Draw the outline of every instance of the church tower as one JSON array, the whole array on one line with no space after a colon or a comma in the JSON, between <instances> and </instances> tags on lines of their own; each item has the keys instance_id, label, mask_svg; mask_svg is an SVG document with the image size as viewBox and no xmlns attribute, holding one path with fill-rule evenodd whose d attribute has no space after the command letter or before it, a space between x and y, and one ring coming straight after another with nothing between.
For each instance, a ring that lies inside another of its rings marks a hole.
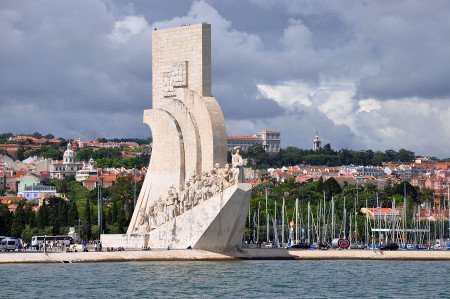
<instances>
[{"instance_id":1,"label":"church tower","mask_svg":"<svg viewBox=\"0 0 450 299\"><path fill-rule=\"evenodd\" d=\"M318 135L318 131L316 131L316 134L313 140L313 150L317 152L321 149L321 141Z\"/></svg>"}]
</instances>

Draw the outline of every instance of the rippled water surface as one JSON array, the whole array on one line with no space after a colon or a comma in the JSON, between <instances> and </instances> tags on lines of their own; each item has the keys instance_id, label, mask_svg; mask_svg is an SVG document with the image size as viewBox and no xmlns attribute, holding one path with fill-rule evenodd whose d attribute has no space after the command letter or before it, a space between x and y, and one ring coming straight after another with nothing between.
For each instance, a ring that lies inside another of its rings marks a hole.
<instances>
[{"instance_id":1,"label":"rippled water surface","mask_svg":"<svg viewBox=\"0 0 450 299\"><path fill-rule=\"evenodd\" d=\"M136 262L114 263L60 264L34 264L0 265L0 288L2 298L85 297L97 298L154 297L250 297L314 298L349 297L416 298L450 298L450 262L366 261L229 261L227 262Z\"/></svg>"}]
</instances>

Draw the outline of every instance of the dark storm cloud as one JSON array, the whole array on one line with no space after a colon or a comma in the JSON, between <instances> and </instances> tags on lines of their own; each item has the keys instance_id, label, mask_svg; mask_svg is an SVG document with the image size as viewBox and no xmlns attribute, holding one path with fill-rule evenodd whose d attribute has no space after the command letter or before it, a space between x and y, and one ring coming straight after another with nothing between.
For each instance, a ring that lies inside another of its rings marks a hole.
<instances>
[{"instance_id":1,"label":"dark storm cloud","mask_svg":"<svg viewBox=\"0 0 450 299\"><path fill-rule=\"evenodd\" d=\"M450 70L450 3L442 1L382 1L372 2L350 1L251 1L231 0L187 1L183 0L163 1L118 1L0 1L0 131L28 132L43 131L66 137L92 137L95 130L97 137L147 136L150 130L142 124L142 110L151 108L151 29L203 22L211 22L213 30L213 93L222 106L230 133L253 134L256 129L277 128L282 130L283 144L309 147L314 129L319 129L324 139L337 147L367 148L406 147L423 151L429 150L436 155L446 155L450 134L444 122L450 116L449 104L450 85L445 81ZM409 105L402 120L419 118L426 121L419 134L425 134L429 124L443 132L438 141L409 132L407 122L399 122L395 114L403 105Z\"/></svg>"},{"instance_id":2,"label":"dark storm cloud","mask_svg":"<svg viewBox=\"0 0 450 299\"><path fill-rule=\"evenodd\" d=\"M415 97L434 99L450 96L450 86L447 82L446 76L450 69L450 2L446 1L366 1L305 1L287 0L285 1L251 1L256 5L272 12L277 11L282 14L301 19L313 34L315 47L327 47L328 43L336 53L342 51L353 52L353 57L342 57L348 65L347 71L352 72L353 78L358 87L360 97L376 97L381 99ZM351 69L371 64L377 69L355 75L359 71ZM345 47L342 43L347 43L349 47ZM333 71L332 65L328 71Z\"/></svg>"}]
</instances>

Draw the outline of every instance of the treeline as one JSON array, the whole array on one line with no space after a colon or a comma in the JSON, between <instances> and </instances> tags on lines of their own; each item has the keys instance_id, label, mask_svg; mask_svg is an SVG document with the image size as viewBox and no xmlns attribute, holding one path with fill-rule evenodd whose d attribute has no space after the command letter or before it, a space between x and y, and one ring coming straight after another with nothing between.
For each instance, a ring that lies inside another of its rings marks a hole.
<instances>
[{"instance_id":1,"label":"treeline","mask_svg":"<svg viewBox=\"0 0 450 299\"><path fill-rule=\"evenodd\" d=\"M97 141L104 143L109 142L113 142L117 143L122 142L134 142L138 144L139 145L149 144L152 142L152 138L148 137L150 138L114 138L110 139L102 138L98 138Z\"/></svg>"},{"instance_id":2,"label":"treeline","mask_svg":"<svg viewBox=\"0 0 450 299\"><path fill-rule=\"evenodd\" d=\"M293 166L294 165L304 164L330 166L352 165L371 165L378 166L385 162L413 162L415 158L415 153L409 150L401 149L397 152L393 150L388 150L384 152L380 151L375 152L371 150L357 151L346 149L342 149L338 151L333 150L329 144L326 144L321 150L317 151L295 148L297 147L289 147L282 149L275 155L268 154L261 145L255 145L242 153L243 157L248 159L249 166L259 169L265 169L271 167ZM228 158L231 159L231 153Z\"/></svg>"},{"instance_id":3,"label":"treeline","mask_svg":"<svg viewBox=\"0 0 450 299\"><path fill-rule=\"evenodd\" d=\"M125 158L121 155L123 150L127 151L129 149L113 148L103 148L99 149L87 148L77 152L77 160L87 162L92 157L96 162L96 166L100 168L119 168L123 167L128 169L135 168L141 168L149 165L150 152L142 151L140 154L138 148L130 152L137 152L136 157L129 157ZM21 142L20 145L12 157L13 158L22 161L32 156L40 156L47 159L62 160L68 141L62 140L59 143L55 144L42 145L42 147L38 149L33 149L31 144ZM7 152L0 149L0 154L4 154L9 156ZM8 137L10 134L6 134Z\"/></svg>"},{"instance_id":4,"label":"treeline","mask_svg":"<svg viewBox=\"0 0 450 299\"><path fill-rule=\"evenodd\" d=\"M31 205L24 200L18 203L17 208L14 214L10 213L6 205L0 205L0 235L20 237L26 241L30 241L33 235L51 235L66 234L68 231L68 227L77 225L79 217L77 207L74 200L67 201L59 197L48 198L48 202L42 205L38 212L33 212Z\"/></svg>"},{"instance_id":5,"label":"treeline","mask_svg":"<svg viewBox=\"0 0 450 299\"><path fill-rule=\"evenodd\" d=\"M122 157L122 148L108 148L95 150L91 148L81 150L76 153L78 160L87 162L90 158L94 159L98 168L119 168L123 167L128 169L135 168L139 169L148 166L150 157L149 153L142 153L136 157L130 157L126 158Z\"/></svg>"},{"instance_id":6,"label":"treeline","mask_svg":"<svg viewBox=\"0 0 450 299\"><path fill-rule=\"evenodd\" d=\"M102 189L103 206L102 213L102 227L98 227L98 195L97 190L90 191L82 186L79 182L74 181L74 177L69 177L63 180L50 180L45 183L56 186L57 191L69 199L58 197L49 198L47 203L43 204L37 212L33 212L31 205L25 201L20 202L14 214L9 212L7 205L0 205L0 235L20 237L28 243L33 235L50 235L67 234L70 227L74 227L84 240L99 239L100 232L111 233L124 233L131 219L134 208L134 180L132 176L119 178L113 186ZM142 182L136 182L136 195L138 195L142 186Z\"/></svg>"}]
</instances>

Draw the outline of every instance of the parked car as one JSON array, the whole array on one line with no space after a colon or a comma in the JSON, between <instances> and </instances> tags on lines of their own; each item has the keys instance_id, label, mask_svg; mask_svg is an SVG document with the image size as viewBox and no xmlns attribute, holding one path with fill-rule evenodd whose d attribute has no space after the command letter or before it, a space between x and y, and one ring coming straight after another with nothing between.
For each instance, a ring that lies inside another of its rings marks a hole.
<instances>
[{"instance_id":1,"label":"parked car","mask_svg":"<svg viewBox=\"0 0 450 299\"><path fill-rule=\"evenodd\" d=\"M292 245L288 248L291 249L309 249L310 247L311 246L307 243L299 243Z\"/></svg>"},{"instance_id":2,"label":"parked car","mask_svg":"<svg viewBox=\"0 0 450 299\"><path fill-rule=\"evenodd\" d=\"M396 243L390 243L382 246L380 246L380 250L390 250L394 251L399 249L399 245Z\"/></svg>"}]
</instances>

